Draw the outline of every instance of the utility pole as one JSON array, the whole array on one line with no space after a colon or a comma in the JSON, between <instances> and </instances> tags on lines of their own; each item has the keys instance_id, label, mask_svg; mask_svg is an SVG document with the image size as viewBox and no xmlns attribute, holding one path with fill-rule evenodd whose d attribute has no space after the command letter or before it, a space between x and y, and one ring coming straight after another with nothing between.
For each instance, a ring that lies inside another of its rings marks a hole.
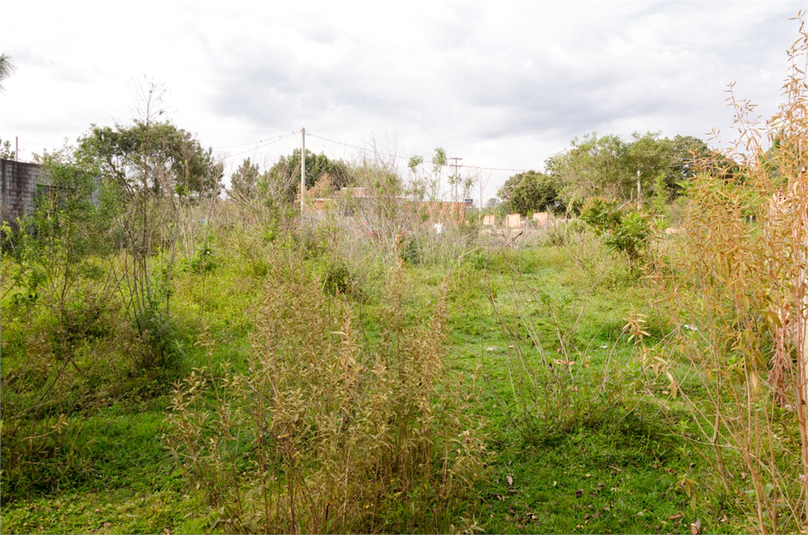
<instances>
[{"instance_id":1,"label":"utility pole","mask_svg":"<svg viewBox=\"0 0 808 535\"><path fill-rule=\"evenodd\" d=\"M637 205L638 209L642 210L642 204L641 181L641 172L639 169L637 172L637 180L636 184L637 190Z\"/></svg>"},{"instance_id":2,"label":"utility pole","mask_svg":"<svg viewBox=\"0 0 808 535\"><path fill-rule=\"evenodd\" d=\"M15 136L15 146L14 161L19 161L19 143L18 136Z\"/></svg>"},{"instance_id":3,"label":"utility pole","mask_svg":"<svg viewBox=\"0 0 808 535\"><path fill-rule=\"evenodd\" d=\"M305 139L306 133L305 128L301 128L302 141L301 158L301 177L300 196L301 194L300 202L301 216L304 212L304 205L305 183Z\"/></svg>"},{"instance_id":4,"label":"utility pole","mask_svg":"<svg viewBox=\"0 0 808 535\"><path fill-rule=\"evenodd\" d=\"M458 182L459 182L458 167L460 166L458 162L464 158L452 157L448 160L454 160L454 164L455 170L453 178L453 184L454 188L453 197L453 202L457 202Z\"/></svg>"}]
</instances>

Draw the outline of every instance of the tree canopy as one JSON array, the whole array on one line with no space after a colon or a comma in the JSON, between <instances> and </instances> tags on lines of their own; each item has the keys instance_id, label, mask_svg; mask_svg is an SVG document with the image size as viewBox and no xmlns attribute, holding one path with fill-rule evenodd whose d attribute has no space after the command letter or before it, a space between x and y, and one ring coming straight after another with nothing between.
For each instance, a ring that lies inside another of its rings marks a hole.
<instances>
[{"instance_id":1,"label":"tree canopy","mask_svg":"<svg viewBox=\"0 0 808 535\"><path fill-rule=\"evenodd\" d=\"M290 155L281 157L268 171L262 180L261 189L266 191L269 195L290 202L294 200L299 190L300 178L300 149L295 149ZM334 188L338 190L353 182L350 166L341 160L331 160L324 154L315 154L306 149L306 174L305 183L307 189L313 187L323 174L327 173Z\"/></svg>"},{"instance_id":2,"label":"tree canopy","mask_svg":"<svg viewBox=\"0 0 808 535\"><path fill-rule=\"evenodd\" d=\"M250 199L254 197L257 192L258 182L262 175L259 166L251 162L250 158L246 158L239 167L231 176L231 189L228 191L232 196L245 199Z\"/></svg>"},{"instance_id":3,"label":"tree canopy","mask_svg":"<svg viewBox=\"0 0 808 535\"><path fill-rule=\"evenodd\" d=\"M695 162L710 153L706 144L698 138L677 135L673 138L660 138L657 133L634 134L628 142L615 135L598 136L593 132L580 139L573 139L570 148L549 158L545 165L548 174L556 180L560 188L559 193L565 204L581 206L588 198L605 197L623 201L637 199L637 181L640 183L640 195L647 200L653 197L669 200L681 193L681 183L693 176L696 171Z\"/></svg>"},{"instance_id":4,"label":"tree canopy","mask_svg":"<svg viewBox=\"0 0 808 535\"><path fill-rule=\"evenodd\" d=\"M0 56L0 92L4 89L3 82L9 75L15 71L15 67L10 57L7 53L2 53Z\"/></svg>"},{"instance_id":5,"label":"tree canopy","mask_svg":"<svg viewBox=\"0 0 808 535\"><path fill-rule=\"evenodd\" d=\"M157 193L196 197L205 194L218 194L221 188L222 165L214 160L211 148L204 149L193 135L169 122L150 122L136 121L130 126L117 125L113 127L93 125L88 133L79 139L78 155L86 164L94 166L102 177L113 179L127 190L148 189Z\"/></svg>"},{"instance_id":6,"label":"tree canopy","mask_svg":"<svg viewBox=\"0 0 808 535\"><path fill-rule=\"evenodd\" d=\"M559 191L558 184L555 178L545 174L536 172L532 170L511 176L505 183L498 193L498 197L503 201L505 210L514 213L519 213L526 216L533 212L550 211L559 212L565 209L558 196Z\"/></svg>"}]
</instances>

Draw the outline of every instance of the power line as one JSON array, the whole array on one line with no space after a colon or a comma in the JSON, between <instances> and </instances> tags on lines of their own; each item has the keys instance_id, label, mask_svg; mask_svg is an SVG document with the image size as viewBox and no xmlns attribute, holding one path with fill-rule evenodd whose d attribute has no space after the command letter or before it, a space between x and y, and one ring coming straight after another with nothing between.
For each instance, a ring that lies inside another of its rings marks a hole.
<instances>
[{"instance_id":1,"label":"power line","mask_svg":"<svg viewBox=\"0 0 808 535\"><path fill-rule=\"evenodd\" d=\"M55 148L59 148L59 146L48 144L40 143L31 141L23 140L23 143L28 144L30 144L42 146Z\"/></svg>"},{"instance_id":2,"label":"power line","mask_svg":"<svg viewBox=\"0 0 808 535\"><path fill-rule=\"evenodd\" d=\"M528 172L531 170L525 169L503 168L486 167L470 165L464 165L464 167L482 170L499 171L503 171L514 172L521 173Z\"/></svg>"},{"instance_id":3,"label":"power line","mask_svg":"<svg viewBox=\"0 0 808 535\"><path fill-rule=\"evenodd\" d=\"M404 156L369 149L327 138L307 132L307 136L314 137L337 144L356 149L364 152L380 154L382 155L404 160L408 160L408 158ZM463 167L468 168L481 170L514 172L519 173L528 172L528 169L504 168L479 166L463 164Z\"/></svg>"},{"instance_id":4,"label":"power line","mask_svg":"<svg viewBox=\"0 0 808 535\"><path fill-rule=\"evenodd\" d=\"M298 130L274 139L262 144L246 150L227 156L226 159L231 159L238 156L251 152L255 151L278 142L289 138L297 134Z\"/></svg>"},{"instance_id":5,"label":"power line","mask_svg":"<svg viewBox=\"0 0 808 535\"><path fill-rule=\"evenodd\" d=\"M393 158L400 159L407 159L404 157L396 154L388 153L372 149L365 148L331 139L327 138L307 132L307 136L313 137L354 149L359 150L363 152L377 154Z\"/></svg>"},{"instance_id":6,"label":"power line","mask_svg":"<svg viewBox=\"0 0 808 535\"><path fill-rule=\"evenodd\" d=\"M224 149L244 146L258 144L265 142L263 139L260 139L257 141L218 147L213 147L213 150L220 150ZM272 139L268 142L273 142L277 140L283 139L297 133L297 130L287 134L283 134Z\"/></svg>"}]
</instances>

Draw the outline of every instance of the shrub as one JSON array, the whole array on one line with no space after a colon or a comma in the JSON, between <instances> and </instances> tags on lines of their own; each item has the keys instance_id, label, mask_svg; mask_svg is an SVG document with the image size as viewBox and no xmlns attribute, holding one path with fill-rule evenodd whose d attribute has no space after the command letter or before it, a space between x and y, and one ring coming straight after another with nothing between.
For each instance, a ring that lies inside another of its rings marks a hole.
<instances>
[{"instance_id":1,"label":"shrub","mask_svg":"<svg viewBox=\"0 0 808 535\"><path fill-rule=\"evenodd\" d=\"M679 361L680 375L688 379L680 388L698 429L699 450L713 466L718 488L748 511L761 532L805 530L808 507L808 390L808 324L806 320L806 245L808 241L808 181L805 150L808 145L808 88L803 67L808 49L808 32L801 26L801 36L790 52L793 67L785 84L786 102L764 128L749 118L753 106L732 96L740 137L726 153L717 153L702 163L700 174L693 179L688 189L689 213L684 229L681 255L672 254L669 270L657 272L661 292L658 304L667 306L675 338L668 349Z\"/></svg>"},{"instance_id":2,"label":"shrub","mask_svg":"<svg viewBox=\"0 0 808 535\"><path fill-rule=\"evenodd\" d=\"M615 252L626 255L632 270L643 260L652 231L649 221L650 216L644 213L633 211L624 212L616 208L616 203L598 198L593 198L588 201L582 210L580 218L592 228L598 236L602 236L604 244Z\"/></svg>"},{"instance_id":3,"label":"shrub","mask_svg":"<svg viewBox=\"0 0 808 535\"><path fill-rule=\"evenodd\" d=\"M207 369L195 370L174 392L166 442L186 468L190 484L202 489L229 531L310 532L445 531L458 512L458 504L482 469L484 447L478 429L466 409L467 389L447 376L442 363L446 308L442 300L425 324L409 324L404 315L404 292L400 275L393 275L381 323L384 327L373 346L355 333L353 304L326 296L321 290L323 282L311 277L301 265L300 258L293 255L287 260L274 258L247 373L228 370L215 379Z\"/></svg>"}]
</instances>

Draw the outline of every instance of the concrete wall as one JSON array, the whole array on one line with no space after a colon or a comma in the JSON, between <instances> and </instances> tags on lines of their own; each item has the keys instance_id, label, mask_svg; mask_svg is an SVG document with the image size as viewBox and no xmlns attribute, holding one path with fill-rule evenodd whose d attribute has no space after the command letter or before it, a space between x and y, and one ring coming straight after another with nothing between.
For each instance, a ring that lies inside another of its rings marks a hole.
<instances>
[{"instance_id":1,"label":"concrete wall","mask_svg":"<svg viewBox=\"0 0 808 535\"><path fill-rule=\"evenodd\" d=\"M518 228L522 226L522 220L520 214L516 213L517 214L508 214L506 217L506 228Z\"/></svg>"},{"instance_id":2,"label":"concrete wall","mask_svg":"<svg viewBox=\"0 0 808 535\"><path fill-rule=\"evenodd\" d=\"M44 185L45 181L42 177L39 164L18 162L0 159L0 215L4 221L12 221L22 217L32 209L37 185Z\"/></svg>"},{"instance_id":3,"label":"concrete wall","mask_svg":"<svg viewBox=\"0 0 808 535\"><path fill-rule=\"evenodd\" d=\"M549 225L549 212L538 212L533 214L533 220L536 225L542 227Z\"/></svg>"}]
</instances>

